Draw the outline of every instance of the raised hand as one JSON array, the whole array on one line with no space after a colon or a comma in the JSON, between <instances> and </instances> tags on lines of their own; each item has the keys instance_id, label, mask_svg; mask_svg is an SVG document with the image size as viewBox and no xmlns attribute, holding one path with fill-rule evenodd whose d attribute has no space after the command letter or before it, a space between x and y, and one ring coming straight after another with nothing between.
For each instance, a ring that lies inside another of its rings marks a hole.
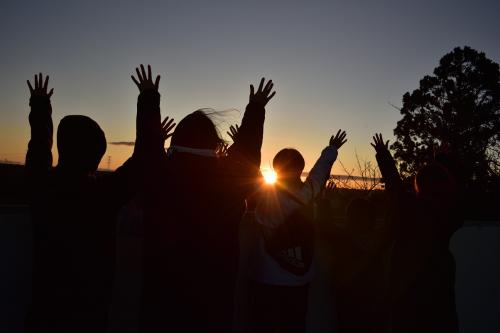
<instances>
[{"instance_id":1,"label":"raised hand","mask_svg":"<svg viewBox=\"0 0 500 333\"><path fill-rule=\"evenodd\" d=\"M162 122L161 125L161 136L163 143L164 144L167 139L173 135L173 133L170 133L172 130L176 125L176 123L173 123L174 119L169 119L168 115Z\"/></svg>"},{"instance_id":2,"label":"raised hand","mask_svg":"<svg viewBox=\"0 0 500 333\"><path fill-rule=\"evenodd\" d=\"M250 103L254 103L259 104L264 107L275 94L275 92L271 93L273 86L272 80L269 80L264 87L265 78L262 78L259 85L257 92L254 92L254 86L250 84Z\"/></svg>"},{"instance_id":3,"label":"raised hand","mask_svg":"<svg viewBox=\"0 0 500 333\"><path fill-rule=\"evenodd\" d=\"M336 135L331 137L330 140L329 144L337 149L338 149L347 141L346 136L346 132L339 129Z\"/></svg>"},{"instance_id":4,"label":"raised hand","mask_svg":"<svg viewBox=\"0 0 500 333\"><path fill-rule=\"evenodd\" d=\"M227 156L228 148L229 147L228 144L224 143L220 143L222 144L219 144L215 152L218 157L223 157Z\"/></svg>"},{"instance_id":5,"label":"raised hand","mask_svg":"<svg viewBox=\"0 0 500 333\"><path fill-rule=\"evenodd\" d=\"M335 192L337 188L337 187L334 180L330 178L325 185L325 186L322 190L320 196L323 199L330 199Z\"/></svg>"},{"instance_id":6,"label":"raised hand","mask_svg":"<svg viewBox=\"0 0 500 333\"><path fill-rule=\"evenodd\" d=\"M334 180L333 179L329 179L327 182L327 184L325 186L325 192L329 193L333 193L336 189L337 187Z\"/></svg>"},{"instance_id":7,"label":"raised hand","mask_svg":"<svg viewBox=\"0 0 500 333\"><path fill-rule=\"evenodd\" d=\"M227 133L234 143L236 140L236 138L239 130L239 126L237 125L231 125L230 127L230 131L227 132Z\"/></svg>"},{"instance_id":8,"label":"raised hand","mask_svg":"<svg viewBox=\"0 0 500 333\"><path fill-rule=\"evenodd\" d=\"M48 74L45 78L45 81L43 81L43 77L42 73L37 74L39 75L34 74L34 83L35 87L34 89L29 80L27 80L27 83L30 91L30 95L33 96L45 96L49 98L52 96L54 90L53 88L48 92L47 93L49 77Z\"/></svg>"},{"instance_id":9,"label":"raised hand","mask_svg":"<svg viewBox=\"0 0 500 333\"><path fill-rule=\"evenodd\" d=\"M384 144L384 141L381 133L378 133L373 136L373 143L371 143L372 147L378 152L384 151L389 149L388 144L389 146L389 140L387 140Z\"/></svg>"},{"instance_id":10,"label":"raised hand","mask_svg":"<svg viewBox=\"0 0 500 333\"><path fill-rule=\"evenodd\" d=\"M155 90L158 91L160 78L160 75L157 75L155 80L153 84L151 67L152 66L148 65L148 71L147 75L143 64L140 65L141 70L139 72L139 68L136 68L137 80L132 74L131 77L132 79L139 89L140 92L151 90Z\"/></svg>"}]
</instances>

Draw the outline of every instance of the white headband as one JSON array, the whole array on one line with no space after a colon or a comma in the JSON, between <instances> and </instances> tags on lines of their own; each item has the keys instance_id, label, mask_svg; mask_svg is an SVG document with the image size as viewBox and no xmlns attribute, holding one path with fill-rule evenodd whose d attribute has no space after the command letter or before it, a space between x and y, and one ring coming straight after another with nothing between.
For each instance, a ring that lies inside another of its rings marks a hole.
<instances>
[{"instance_id":1,"label":"white headband","mask_svg":"<svg viewBox=\"0 0 500 333\"><path fill-rule=\"evenodd\" d=\"M174 152L179 152L202 156L207 157L217 157L217 155L215 151L211 149L200 149L181 146L174 146L176 145L168 147L167 150L167 156L171 156Z\"/></svg>"}]
</instances>

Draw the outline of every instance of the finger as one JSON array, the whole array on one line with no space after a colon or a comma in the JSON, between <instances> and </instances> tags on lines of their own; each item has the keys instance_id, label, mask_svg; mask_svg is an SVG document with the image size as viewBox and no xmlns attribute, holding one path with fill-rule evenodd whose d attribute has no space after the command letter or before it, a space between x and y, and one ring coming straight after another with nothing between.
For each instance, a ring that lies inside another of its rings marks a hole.
<instances>
[{"instance_id":1,"label":"finger","mask_svg":"<svg viewBox=\"0 0 500 333\"><path fill-rule=\"evenodd\" d=\"M338 149L342 147L346 141L337 141L336 144L336 148Z\"/></svg>"},{"instance_id":2,"label":"finger","mask_svg":"<svg viewBox=\"0 0 500 333\"><path fill-rule=\"evenodd\" d=\"M148 80L151 80L152 82L152 74L151 67L148 63Z\"/></svg>"},{"instance_id":3,"label":"finger","mask_svg":"<svg viewBox=\"0 0 500 333\"><path fill-rule=\"evenodd\" d=\"M176 125L176 123L173 123L173 124L169 126L166 130L166 133L169 133Z\"/></svg>"},{"instance_id":4,"label":"finger","mask_svg":"<svg viewBox=\"0 0 500 333\"><path fill-rule=\"evenodd\" d=\"M170 127L174 120L175 119L170 119L167 123L162 126L166 128Z\"/></svg>"},{"instance_id":5,"label":"finger","mask_svg":"<svg viewBox=\"0 0 500 333\"><path fill-rule=\"evenodd\" d=\"M138 67L137 66L135 70L136 70L137 77L139 81L140 82L144 81L144 79L141 74Z\"/></svg>"},{"instance_id":6,"label":"finger","mask_svg":"<svg viewBox=\"0 0 500 333\"><path fill-rule=\"evenodd\" d=\"M48 97L51 97L53 95L54 89L53 87L49 92L48 95Z\"/></svg>"},{"instance_id":7,"label":"finger","mask_svg":"<svg viewBox=\"0 0 500 333\"><path fill-rule=\"evenodd\" d=\"M262 90L265 79L266 78L262 78L259 85L258 92L261 92Z\"/></svg>"},{"instance_id":8,"label":"finger","mask_svg":"<svg viewBox=\"0 0 500 333\"><path fill-rule=\"evenodd\" d=\"M269 80L266 84L264 90L265 91L271 90L269 89L272 88L273 82L272 84L272 80Z\"/></svg>"},{"instance_id":9,"label":"finger","mask_svg":"<svg viewBox=\"0 0 500 333\"><path fill-rule=\"evenodd\" d=\"M143 79L144 81L147 80L146 72L143 64L140 65L141 69L141 72L143 76Z\"/></svg>"},{"instance_id":10,"label":"finger","mask_svg":"<svg viewBox=\"0 0 500 333\"><path fill-rule=\"evenodd\" d=\"M162 121L161 126L164 127L164 126L169 119L168 115L167 117L164 117L166 118Z\"/></svg>"},{"instance_id":11,"label":"finger","mask_svg":"<svg viewBox=\"0 0 500 333\"><path fill-rule=\"evenodd\" d=\"M38 87L40 89L42 89L42 73L39 73L39 75L38 80L39 78Z\"/></svg>"},{"instance_id":12,"label":"finger","mask_svg":"<svg viewBox=\"0 0 500 333\"><path fill-rule=\"evenodd\" d=\"M386 148L388 148L389 142L389 140L387 140L385 144Z\"/></svg>"},{"instance_id":13,"label":"finger","mask_svg":"<svg viewBox=\"0 0 500 333\"><path fill-rule=\"evenodd\" d=\"M159 74L156 78L155 83L155 87L158 91L159 88L159 86L160 78L161 78Z\"/></svg>"},{"instance_id":14,"label":"finger","mask_svg":"<svg viewBox=\"0 0 500 333\"><path fill-rule=\"evenodd\" d=\"M376 146L372 143L370 143L371 146L376 149Z\"/></svg>"},{"instance_id":15,"label":"finger","mask_svg":"<svg viewBox=\"0 0 500 333\"><path fill-rule=\"evenodd\" d=\"M271 83L270 87L266 87L264 91L265 95L269 95L269 94L271 91L274 85Z\"/></svg>"},{"instance_id":16,"label":"finger","mask_svg":"<svg viewBox=\"0 0 500 333\"><path fill-rule=\"evenodd\" d=\"M131 77L133 81L137 86L139 88L140 88L140 84L139 83L133 75L131 75Z\"/></svg>"},{"instance_id":17,"label":"finger","mask_svg":"<svg viewBox=\"0 0 500 333\"><path fill-rule=\"evenodd\" d=\"M48 86L49 76L47 75L44 82L43 90L46 94Z\"/></svg>"},{"instance_id":18,"label":"finger","mask_svg":"<svg viewBox=\"0 0 500 333\"><path fill-rule=\"evenodd\" d=\"M250 88L250 96L253 96L254 94L254 87L251 83Z\"/></svg>"},{"instance_id":19,"label":"finger","mask_svg":"<svg viewBox=\"0 0 500 333\"><path fill-rule=\"evenodd\" d=\"M36 73L34 76L35 91L36 90L38 89L38 78Z\"/></svg>"},{"instance_id":20,"label":"finger","mask_svg":"<svg viewBox=\"0 0 500 333\"><path fill-rule=\"evenodd\" d=\"M239 131L239 125L236 124L235 127L236 127L236 131Z\"/></svg>"},{"instance_id":21,"label":"finger","mask_svg":"<svg viewBox=\"0 0 500 333\"><path fill-rule=\"evenodd\" d=\"M270 100L275 96L276 92L273 92L267 99L268 102Z\"/></svg>"},{"instance_id":22,"label":"finger","mask_svg":"<svg viewBox=\"0 0 500 333\"><path fill-rule=\"evenodd\" d=\"M174 135L172 134L174 133L166 135L165 140L166 140Z\"/></svg>"},{"instance_id":23,"label":"finger","mask_svg":"<svg viewBox=\"0 0 500 333\"><path fill-rule=\"evenodd\" d=\"M29 80L27 80L27 83L30 91L30 95L31 93L32 95L34 90Z\"/></svg>"}]
</instances>

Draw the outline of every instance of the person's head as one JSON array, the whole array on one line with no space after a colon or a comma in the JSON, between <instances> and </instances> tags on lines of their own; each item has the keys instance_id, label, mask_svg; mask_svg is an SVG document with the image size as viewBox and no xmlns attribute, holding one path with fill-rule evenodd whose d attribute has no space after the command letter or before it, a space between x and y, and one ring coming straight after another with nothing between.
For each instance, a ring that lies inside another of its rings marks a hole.
<instances>
[{"instance_id":1,"label":"person's head","mask_svg":"<svg viewBox=\"0 0 500 333\"><path fill-rule=\"evenodd\" d=\"M95 172L106 150L106 139L104 133L96 122L87 116L79 115L71 115L63 118L58 126L57 135L57 144L59 156L58 166L67 171L80 174L90 174Z\"/></svg>"},{"instance_id":2,"label":"person's head","mask_svg":"<svg viewBox=\"0 0 500 333\"><path fill-rule=\"evenodd\" d=\"M438 163L434 162L421 168L417 173L415 177L415 190L418 197L433 200L443 200L450 196L455 190L455 182L451 174L445 167Z\"/></svg>"},{"instance_id":3,"label":"person's head","mask_svg":"<svg viewBox=\"0 0 500 333\"><path fill-rule=\"evenodd\" d=\"M358 197L351 200L348 205L346 210L346 214L348 222L348 227L353 230L368 231L372 229L374 225L375 221L376 210L373 204L367 199Z\"/></svg>"},{"instance_id":4,"label":"person's head","mask_svg":"<svg viewBox=\"0 0 500 333\"><path fill-rule=\"evenodd\" d=\"M298 150L291 148L286 148L281 150L277 153L273 159L273 168L277 174L277 178L282 181L295 180L300 180L300 178L305 166L305 162L303 157Z\"/></svg>"},{"instance_id":5,"label":"person's head","mask_svg":"<svg viewBox=\"0 0 500 333\"><path fill-rule=\"evenodd\" d=\"M180 146L198 149L209 149L216 150L223 142L215 125L210 117L203 110L198 110L183 118L177 125L171 139L171 145L176 146Z\"/></svg>"}]
</instances>

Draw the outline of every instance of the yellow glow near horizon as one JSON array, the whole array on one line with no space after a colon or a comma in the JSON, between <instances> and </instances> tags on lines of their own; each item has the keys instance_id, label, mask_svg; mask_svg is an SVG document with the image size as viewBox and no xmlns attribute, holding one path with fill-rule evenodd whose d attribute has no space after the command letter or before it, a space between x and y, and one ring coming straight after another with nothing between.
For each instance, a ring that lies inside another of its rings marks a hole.
<instances>
[{"instance_id":1,"label":"yellow glow near horizon","mask_svg":"<svg viewBox=\"0 0 500 333\"><path fill-rule=\"evenodd\" d=\"M275 183L277 179L277 175L276 172L270 169L263 169L262 172L263 177L266 184L273 184Z\"/></svg>"}]
</instances>

